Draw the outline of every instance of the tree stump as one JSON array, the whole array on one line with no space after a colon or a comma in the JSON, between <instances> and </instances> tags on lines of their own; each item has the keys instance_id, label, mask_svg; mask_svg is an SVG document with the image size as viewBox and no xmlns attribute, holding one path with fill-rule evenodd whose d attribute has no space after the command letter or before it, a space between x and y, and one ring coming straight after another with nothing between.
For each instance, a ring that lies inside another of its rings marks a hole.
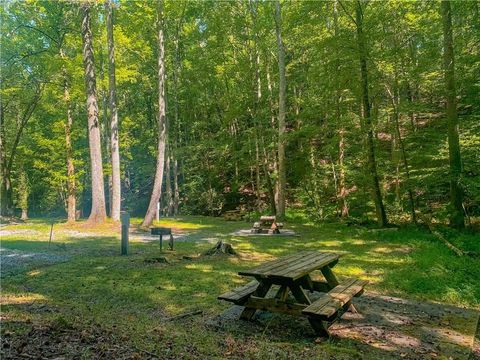
<instances>
[{"instance_id":1,"label":"tree stump","mask_svg":"<svg viewBox=\"0 0 480 360\"><path fill-rule=\"evenodd\" d=\"M205 252L205 255L215 255L220 254L235 255L237 254L235 250L233 249L232 245L228 243L224 243L222 239L216 243L214 247Z\"/></svg>"}]
</instances>

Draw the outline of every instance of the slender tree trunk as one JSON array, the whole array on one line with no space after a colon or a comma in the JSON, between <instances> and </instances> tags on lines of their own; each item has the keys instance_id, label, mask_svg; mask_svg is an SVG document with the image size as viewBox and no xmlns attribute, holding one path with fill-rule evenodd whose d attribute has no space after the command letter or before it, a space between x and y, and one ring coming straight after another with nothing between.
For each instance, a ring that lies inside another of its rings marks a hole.
<instances>
[{"instance_id":1,"label":"slender tree trunk","mask_svg":"<svg viewBox=\"0 0 480 360\"><path fill-rule=\"evenodd\" d=\"M393 116L394 134L391 134L398 140L398 147L400 148L402 160L405 172L407 183L407 190L410 206L412 222L416 224L417 220L415 208L415 204L413 192L410 182L410 174L409 167L404 144L401 134L399 120L399 103L398 84L397 75L395 75L394 83L396 87L392 93L389 89L388 91L391 98L393 109ZM399 193L400 189L398 176L399 170L399 161L397 164L397 197L400 197Z\"/></svg>"},{"instance_id":2,"label":"slender tree trunk","mask_svg":"<svg viewBox=\"0 0 480 360\"><path fill-rule=\"evenodd\" d=\"M170 143L167 147L166 166L165 170L166 184L165 189L166 187L166 212L167 216L172 216L173 212L174 205L173 202L173 191L171 177L171 163L172 165L171 156L171 146Z\"/></svg>"},{"instance_id":3,"label":"slender tree trunk","mask_svg":"<svg viewBox=\"0 0 480 360\"><path fill-rule=\"evenodd\" d=\"M5 134L4 121L4 111L3 102L0 105L0 152L1 180L1 193L0 197L1 203L1 215L11 215L13 211L13 202L10 171L7 164L8 162L6 154ZM0 95L0 97L0 103L2 100Z\"/></svg>"},{"instance_id":4,"label":"slender tree trunk","mask_svg":"<svg viewBox=\"0 0 480 360\"><path fill-rule=\"evenodd\" d=\"M338 192L337 197L339 201L340 215L342 217L348 217L349 211L347 199L346 178L346 174L344 162L345 156L345 129L342 121L340 109L341 95L340 82L337 78L335 82L336 89L335 100L335 114L337 122L341 126L338 133L339 137L338 150L339 150L338 161L339 168L338 185ZM334 5L334 35L337 40L339 36L338 31L338 0L335 0ZM337 47L335 50L335 62L336 74L339 74L340 70L340 59Z\"/></svg>"},{"instance_id":5,"label":"slender tree trunk","mask_svg":"<svg viewBox=\"0 0 480 360\"><path fill-rule=\"evenodd\" d=\"M67 222L74 222L76 219L76 194L75 169L73 159L73 150L71 140L71 130L73 125L73 121L70 97L68 78L66 67L62 66L64 94L64 100L66 107L67 120L65 124L65 146L67 159ZM60 55L63 60L65 56L62 48L60 50Z\"/></svg>"},{"instance_id":6,"label":"slender tree trunk","mask_svg":"<svg viewBox=\"0 0 480 360\"><path fill-rule=\"evenodd\" d=\"M155 178L151 198L142 226L147 227L151 224L154 218L159 200L161 196L163 178L165 161L166 135L166 119L165 96L165 66L163 16L163 0L158 0L157 4L158 6L157 22L158 32L158 89L159 94L158 103L158 139L157 160Z\"/></svg>"},{"instance_id":7,"label":"slender tree trunk","mask_svg":"<svg viewBox=\"0 0 480 360\"><path fill-rule=\"evenodd\" d=\"M367 153L367 162L369 173L371 180L371 190L373 199L375 204L377 220L379 226L382 227L386 226L388 222L382 198L376 164L374 148L372 123L371 116L371 107L368 90L368 80L367 59L365 39L363 32L363 14L360 0L357 0L356 5L356 16L357 36L361 75L361 89L363 105L363 112L364 124L367 137L366 141Z\"/></svg>"},{"instance_id":8,"label":"slender tree trunk","mask_svg":"<svg viewBox=\"0 0 480 360\"><path fill-rule=\"evenodd\" d=\"M276 207L277 201L278 185L277 187L278 182L272 180L270 176L269 165L269 159L268 154L263 135L260 135L260 140L263 151L264 160L263 164L266 181L267 189L269 194L270 200L270 206L272 215L277 213ZM270 120L270 124L274 129L276 124L275 117L273 94L273 88L269 70L268 65L267 66L266 75L269 98ZM273 172L278 174L277 162L276 157L278 152L272 151L273 165Z\"/></svg>"},{"instance_id":9,"label":"slender tree trunk","mask_svg":"<svg viewBox=\"0 0 480 360\"><path fill-rule=\"evenodd\" d=\"M175 65L173 70L174 102L174 125L175 131L174 138L175 136L174 145L171 154L171 158L173 162L173 214L175 217L178 213L179 205L179 190L178 167L177 151L181 134L180 118L179 111L179 78L181 67L179 41L179 37L181 21L176 30L175 43ZM183 20L183 13L182 18Z\"/></svg>"},{"instance_id":10,"label":"slender tree trunk","mask_svg":"<svg viewBox=\"0 0 480 360\"><path fill-rule=\"evenodd\" d=\"M92 197L92 208L88 221L96 223L105 221L106 217L105 198L103 172L103 167L101 151L100 125L98 117L98 109L96 93L96 81L94 69L94 60L92 35L90 25L90 5L84 2L81 7L82 9L82 28L83 50L87 102L89 142L91 165Z\"/></svg>"},{"instance_id":11,"label":"slender tree trunk","mask_svg":"<svg viewBox=\"0 0 480 360\"><path fill-rule=\"evenodd\" d=\"M119 130L118 115L116 99L115 57L115 53L113 27L113 8L111 0L106 0L105 2L107 31L108 52L109 74L109 97L110 119L110 128L111 164L112 168L111 183L111 196L110 200L111 204L111 218L115 221L120 221L121 199L121 189L120 166L119 143Z\"/></svg>"},{"instance_id":12,"label":"slender tree trunk","mask_svg":"<svg viewBox=\"0 0 480 360\"><path fill-rule=\"evenodd\" d=\"M178 215L179 209L179 194L178 173L178 161L176 157L174 157L173 164L174 187L174 197L173 210L173 214L174 216Z\"/></svg>"},{"instance_id":13,"label":"slender tree trunk","mask_svg":"<svg viewBox=\"0 0 480 360\"><path fill-rule=\"evenodd\" d=\"M259 111L262 94L261 86L260 67L260 60L257 24L257 4L250 0L249 1L249 12L252 19L252 24L254 43L253 55L251 58L255 73L255 77L253 85L254 93L254 109L252 113L253 122L255 129L254 133L255 137L254 140L255 144L255 171L256 193L256 207L259 213L262 209L261 190L261 167L262 161L260 157L260 148L259 139L261 130L260 115ZM265 176L269 176L269 174L265 172Z\"/></svg>"},{"instance_id":14,"label":"slender tree trunk","mask_svg":"<svg viewBox=\"0 0 480 360\"><path fill-rule=\"evenodd\" d=\"M28 208L29 188L27 175L22 165L18 171L17 170L18 175L17 184L18 184L17 193L17 204L21 209L21 220L28 220Z\"/></svg>"},{"instance_id":15,"label":"slender tree trunk","mask_svg":"<svg viewBox=\"0 0 480 360\"><path fill-rule=\"evenodd\" d=\"M339 143L339 192L338 197L340 201L340 215L345 218L349 216L349 209L347 199L348 192L347 191L346 184L345 167L344 163L345 151L345 131L343 127L339 130L339 138L340 136Z\"/></svg>"},{"instance_id":16,"label":"slender tree trunk","mask_svg":"<svg viewBox=\"0 0 480 360\"><path fill-rule=\"evenodd\" d=\"M280 2L277 0L275 4L275 14L276 32L278 52L279 82L279 101L278 124L278 185L277 208L277 217L281 220L285 218L285 207L286 177L285 140L284 136L286 128L285 122L286 114L286 86L285 63L285 51L282 36L282 23Z\"/></svg>"},{"instance_id":17,"label":"slender tree trunk","mask_svg":"<svg viewBox=\"0 0 480 360\"><path fill-rule=\"evenodd\" d=\"M446 112L448 124L448 139L449 151L450 173L450 194L451 208L450 222L451 226L459 229L464 228L464 214L462 202L463 198L463 191L460 184L461 172L461 156L458 129L458 119L456 105L456 95L454 65L454 56L451 11L450 1L446 0L442 0L441 7L443 26L444 40L443 38L444 52L443 56L444 60L445 94L446 96Z\"/></svg>"}]
</instances>

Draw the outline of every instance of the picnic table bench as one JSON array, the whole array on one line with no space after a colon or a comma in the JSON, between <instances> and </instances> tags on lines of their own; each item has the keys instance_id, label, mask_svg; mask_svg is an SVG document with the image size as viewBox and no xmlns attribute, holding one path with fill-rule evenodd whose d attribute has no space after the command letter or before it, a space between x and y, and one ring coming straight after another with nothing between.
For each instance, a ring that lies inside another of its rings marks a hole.
<instances>
[{"instance_id":1,"label":"picnic table bench","mask_svg":"<svg viewBox=\"0 0 480 360\"><path fill-rule=\"evenodd\" d=\"M280 229L283 227L283 223L277 222L275 216L261 216L259 221L254 223L252 231L254 233L259 233L278 234L280 233Z\"/></svg>"},{"instance_id":2,"label":"picnic table bench","mask_svg":"<svg viewBox=\"0 0 480 360\"><path fill-rule=\"evenodd\" d=\"M334 253L311 251L304 251L265 263L249 270L242 270L238 274L256 279L245 285L218 296L218 299L245 306L239 318L247 320L251 319L257 310L277 312L298 316L305 316L308 320L316 333L321 336L329 336L328 327L342 316L346 310L357 312L351 302L353 298L361 295L367 282L359 279L349 279L339 283L331 268L338 263L339 255ZM311 273L318 270L322 273L325 281L312 280ZM279 288L273 297L266 297L273 285ZM316 291L320 293L319 298L313 301L308 296Z\"/></svg>"}]
</instances>

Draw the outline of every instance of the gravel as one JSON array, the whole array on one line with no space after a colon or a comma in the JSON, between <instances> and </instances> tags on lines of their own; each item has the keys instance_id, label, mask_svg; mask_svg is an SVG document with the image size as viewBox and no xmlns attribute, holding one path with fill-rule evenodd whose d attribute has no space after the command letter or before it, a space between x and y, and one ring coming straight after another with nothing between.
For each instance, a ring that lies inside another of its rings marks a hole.
<instances>
[{"instance_id":1,"label":"gravel","mask_svg":"<svg viewBox=\"0 0 480 360\"><path fill-rule=\"evenodd\" d=\"M55 264L56 263L68 261L69 256L49 253L41 253L27 252L16 250L11 250L0 247L1 276L12 275L20 271L29 269L35 267Z\"/></svg>"}]
</instances>

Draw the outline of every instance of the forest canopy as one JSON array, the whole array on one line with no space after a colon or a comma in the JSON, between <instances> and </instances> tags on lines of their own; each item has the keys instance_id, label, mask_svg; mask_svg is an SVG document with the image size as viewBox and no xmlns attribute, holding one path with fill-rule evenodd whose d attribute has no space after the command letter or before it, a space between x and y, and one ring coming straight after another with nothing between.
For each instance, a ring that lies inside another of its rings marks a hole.
<instances>
[{"instance_id":1,"label":"forest canopy","mask_svg":"<svg viewBox=\"0 0 480 360\"><path fill-rule=\"evenodd\" d=\"M142 217L160 198L160 210L163 215L189 214L220 215L227 211L275 213L281 217L298 213L319 221L341 218L363 223L374 221L382 226L431 218L460 227L480 216L480 5L478 1L235 1L2 1L1 18L1 117L2 215L86 217L94 207L103 216L97 201L104 201L104 213L118 221L120 208Z\"/></svg>"}]
</instances>

